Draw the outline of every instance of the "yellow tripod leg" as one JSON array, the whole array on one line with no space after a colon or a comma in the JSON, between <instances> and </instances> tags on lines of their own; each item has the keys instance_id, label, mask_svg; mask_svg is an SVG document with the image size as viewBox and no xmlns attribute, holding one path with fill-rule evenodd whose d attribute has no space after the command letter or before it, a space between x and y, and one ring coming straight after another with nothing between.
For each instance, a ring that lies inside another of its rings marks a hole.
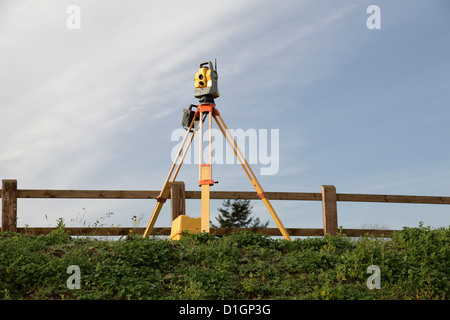
<instances>
[{"instance_id":1,"label":"yellow tripod leg","mask_svg":"<svg viewBox=\"0 0 450 320\"><path fill-rule=\"evenodd\" d=\"M148 237L151 233L153 229L155 223L163 206L164 203L162 202L158 202L154 209L153 213L149 222L143 235L144 238Z\"/></svg>"},{"instance_id":2,"label":"yellow tripod leg","mask_svg":"<svg viewBox=\"0 0 450 320\"><path fill-rule=\"evenodd\" d=\"M170 170L160 194L157 199L157 204L155 207L149 222L144 232L143 237L144 238L148 237L151 233L153 229L154 225L165 202L169 195L170 191L180 169L192 141L194 137L195 133L197 129L195 128L190 138L186 147L183 152L184 145L191 130L194 125L195 119L194 116L188 129L177 154L176 158L173 163ZM169 181L171 177L176 165L181 154L181 160L176 169L171 181Z\"/></svg>"},{"instance_id":3,"label":"yellow tripod leg","mask_svg":"<svg viewBox=\"0 0 450 320\"><path fill-rule=\"evenodd\" d=\"M292 241L289 235L275 211L266 195L256 178L255 178L251 180L252 184L257 192L259 197L260 197L267 208L272 217L280 231L286 240Z\"/></svg>"},{"instance_id":4,"label":"yellow tripod leg","mask_svg":"<svg viewBox=\"0 0 450 320\"><path fill-rule=\"evenodd\" d=\"M144 238L148 237L151 233L153 229L155 223L164 204L166 199L168 198L171 188L173 184L172 182L167 182L164 188L161 193L160 199L165 199L162 201L158 201L153 212L149 222L144 232L143 237Z\"/></svg>"},{"instance_id":5,"label":"yellow tripod leg","mask_svg":"<svg viewBox=\"0 0 450 320\"><path fill-rule=\"evenodd\" d=\"M291 239L289 235L283 225L276 213L269 200L267 197L262 198L262 199L267 208L275 222L285 239L291 241Z\"/></svg>"},{"instance_id":6,"label":"yellow tripod leg","mask_svg":"<svg viewBox=\"0 0 450 320\"><path fill-rule=\"evenodd\" d=\"M201 231L209 233L210 231L210 186L208 185L202 185L201 188Z\"/></svg>"},{"instance_id":7,"label":"yellow tripod leg","mask_svg":"<svg viewBox=\"0 0 450 320\"><path fill-rule=\"evenodd\" d=\"M207 183L201 185L201 231L209 233L210 231L210 185ZM201 168L201 181L209 181L211 178L211 165L203 165Z\"/></svg>"},{"instance_id":8,"label":"yellow tripod leg","mask_svg":"<svg viewBox=\"0 0 450 320\"><path fill-rule=\"evenodd\" d=\"M218 112L214 116L214 117L222 133L226 139L231 148L232 148L235 155L248 177L255 189L258 195L263 201L275 222L281 233L285 239L291 241L291 239L289 235L275 211L266 195L258 181L250 166L243 155L238 146L236 142L232 137L224 121Z\"/></svg>"}]
</instances>

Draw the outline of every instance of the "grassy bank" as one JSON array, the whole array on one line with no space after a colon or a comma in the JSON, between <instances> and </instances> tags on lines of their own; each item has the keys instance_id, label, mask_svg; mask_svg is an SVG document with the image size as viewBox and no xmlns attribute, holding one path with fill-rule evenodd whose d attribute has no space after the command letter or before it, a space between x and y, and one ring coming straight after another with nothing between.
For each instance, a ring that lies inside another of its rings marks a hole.
<instances>
[{"instance_id":1,"label":"grassy bank","mask_svg":"<svg viewBox=\"0 0 450 320\"><path fill-rule=\"evenodd\" d=\"M206 234L186 236L180 241L172 242L155 238L143 239L139 236L126 237L118 241L107 241L87 239L72 239L62 227L45 236L33 236L24 234L0 233L0 299L449 299L450 262L450 228L431 229L427 227L405 228L387 240L368 237L362 237L356 241L345 236L300 239L289 242L285 240L274 240L266 236L245 232L219 238ZM380 268L381 288L369 290L366 284L371 273L367 273L367 268L373 264ZM69 265L80 266L80 289L67 289L67 280L71 275L66 272Z\"/></svg>"}]
</instances>

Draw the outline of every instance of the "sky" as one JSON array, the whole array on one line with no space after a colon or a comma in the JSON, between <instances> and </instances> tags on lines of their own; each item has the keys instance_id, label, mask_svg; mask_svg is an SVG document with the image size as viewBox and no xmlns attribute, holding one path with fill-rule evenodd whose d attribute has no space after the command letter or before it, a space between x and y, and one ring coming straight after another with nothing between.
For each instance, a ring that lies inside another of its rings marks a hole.
<instances>
[{"instance_id":1,"label":"sky","mask_svg":"<svg viewBox=\"0 0 450 320\"><path fill-rule=\"evenodd\" d=\"M261 156L251 165L265 191L321 192L321 185L335 185L338 193L357 193L450 196L450 20L450 4L444 0L346 1L317 0L163 1L84 0L56 1L5 0L0 2L0 132L1 138L0 179L17 179L20 189L160 190L172 163L171 155L179 142L172 134L181 128L182 109L199 102L194 96L194 75L201 62L217 59L220 97L215 100L218 108L229 129L257 132L259 153L264 142L268 143L266 153L275 169L269 174L261 174L268 165ZM18 226L54 226L61 216L69 226L99 222L105 226L130 226L135 215L141 226L146 226L155 205L155 200L108 200L18 199ZM435 227L450 226L450 207L445 205L365 203L338 202L338 224L344 228L383 227L394 229L423 224ZM285 228L322 228L321 201L271 201ZM214 190L254 191L239 164L213 164ZM185 162L176 180L185 181L187 190L198 190L198 164ZM255 215L276 227L260 201L252 201ZM170 204L166 204L155 226L170 226ZM187 215L200 216L200 200L187 200ZM222 201L212 200L212 223ZM371 5L378 5L379 13L368 10Z\"/></svg>"}]
</instances>

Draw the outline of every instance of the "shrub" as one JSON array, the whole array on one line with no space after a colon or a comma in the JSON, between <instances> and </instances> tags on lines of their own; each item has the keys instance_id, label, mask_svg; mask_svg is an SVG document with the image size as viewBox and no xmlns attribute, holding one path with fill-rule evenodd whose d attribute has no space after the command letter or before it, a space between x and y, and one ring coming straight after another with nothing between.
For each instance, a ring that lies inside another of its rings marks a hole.
<instances>
[{"instance_id":1,"label":"shrub","mask_svg":"<svg viewBox=\"0 0 450 320\"><path fill-rule=\"evenodd\" d=\"M48 235L35 236L4 232L0 232L0 299L341 299L449 299L450 259L450 228L432 229L428 227L406 228L394 234L391 239L380 239L367 236L355 240L345 236L298 239L291 242L249 232L242 232L220 237L204 233L184 236L180 241L134 236L116 241L84 239L73 239L66 233L62 220L59 228ZM81 290L69 290L65 282L69 276L66 272L68 265L79 265L81 272ZM381 289L368 290L366 284L368 276L367 267L375 264L381 269Z\"/></svg>"}]
</instances>

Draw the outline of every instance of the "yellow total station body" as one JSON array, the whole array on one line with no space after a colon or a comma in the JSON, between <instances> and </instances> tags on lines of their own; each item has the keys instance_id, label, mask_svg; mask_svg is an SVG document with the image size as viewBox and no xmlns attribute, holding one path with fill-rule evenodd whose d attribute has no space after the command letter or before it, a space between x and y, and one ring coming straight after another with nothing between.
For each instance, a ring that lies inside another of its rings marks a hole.
<instances>
[{"instance_id":1,"label":"yellow total station body","mask_svg":"<svg viewBox=\"0 0 450 320\"><path fill-rule=\"evenodd\" d=\"M218 88L218 75L217 70L213 68L212 62L204 62L199 65L199 71L195 75L194 81L195 91L194 93L195 97L201 99L205 97L209 97L211 99L217 98L220 96Z\"/></svg>"}]
</instances>

